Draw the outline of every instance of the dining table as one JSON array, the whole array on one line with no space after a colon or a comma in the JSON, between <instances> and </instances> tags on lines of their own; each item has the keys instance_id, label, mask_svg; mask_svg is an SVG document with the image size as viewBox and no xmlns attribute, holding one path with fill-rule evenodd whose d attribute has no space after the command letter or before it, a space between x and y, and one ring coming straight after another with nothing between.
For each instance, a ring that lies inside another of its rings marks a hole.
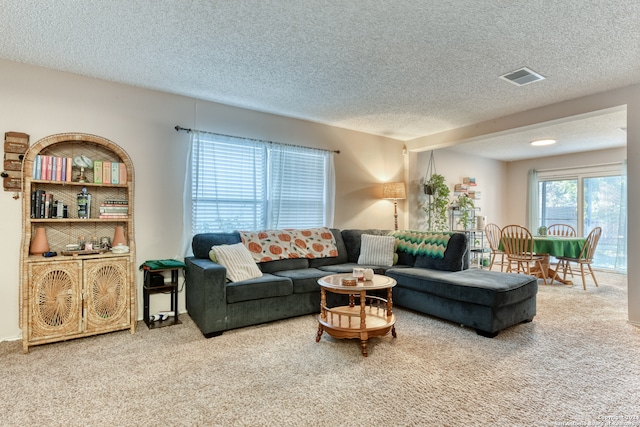
<instances>
[{"instance_id":1,"label":"dining table","mask_svg":"<svg viewBox=\"0 0 640 427\"><path fill-rule=\"evenodd\" d=\"M533 238L533 252L538 255L546 255L541 267L546 270L546 277L550 278L552 284L554 280L564 284L573 285L572 281L560 278L557 269L550 266L549 259L551 256L556 257L578 258L586 241L585 237L546 236L545 236L535 235ZM500 243L499 249L504 250L502 242Z\"/></svg>"}]
</instances>

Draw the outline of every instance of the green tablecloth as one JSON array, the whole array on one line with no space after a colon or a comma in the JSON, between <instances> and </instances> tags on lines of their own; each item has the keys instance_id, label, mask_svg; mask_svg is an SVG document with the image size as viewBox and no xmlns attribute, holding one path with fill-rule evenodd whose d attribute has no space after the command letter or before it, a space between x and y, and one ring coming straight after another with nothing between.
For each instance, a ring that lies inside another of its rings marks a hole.
<instances>
[{"instance_id":1,"label":"green tablecloth","mask_svg":"<svg viewBox=\"0 0 640 427\"><path fill-rule=\"evenodd\" d=\"M556 237L546 236L548 237L534 237L534 252L537 254L549 254L553 256L560 257L578 258L581 252L583 245L585 244L586 238L578 238Z\"/></svg>"},{"instance_id":2,"label":"green tablecloth","mask_svg":"<svg viewBox=\"0 0 640 427\"><path fill-rule=\"evenodd\" d=\"M537 254L548 254L557 257L561 257L578 258L585 242L587 238L581 237L566 237L548 236L544 237L540 236L533 236L534 246L533 251ZM503 246L501 241L500 245L500 249L503 250Z\"/></svg>"}]
</instances>

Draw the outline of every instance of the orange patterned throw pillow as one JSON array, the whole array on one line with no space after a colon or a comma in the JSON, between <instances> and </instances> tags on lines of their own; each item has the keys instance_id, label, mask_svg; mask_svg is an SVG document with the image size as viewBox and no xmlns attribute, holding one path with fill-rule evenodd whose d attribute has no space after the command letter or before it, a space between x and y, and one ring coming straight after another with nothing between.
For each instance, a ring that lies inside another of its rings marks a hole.
<instances>
[{"instance_id":1,"label":"orange patterned throw pillow","mask_svg":"<svg viewBox=\"0 0 640 427\"><path fill-rule=\"evenodd\" d=\"M266 262L276 260L292 258L311 258L334 257L338 255L335 239L329 228L295 229L267 230L254 232L244 231L239 231L242 241L256 262Z\"/></svg>"}]
</instances>

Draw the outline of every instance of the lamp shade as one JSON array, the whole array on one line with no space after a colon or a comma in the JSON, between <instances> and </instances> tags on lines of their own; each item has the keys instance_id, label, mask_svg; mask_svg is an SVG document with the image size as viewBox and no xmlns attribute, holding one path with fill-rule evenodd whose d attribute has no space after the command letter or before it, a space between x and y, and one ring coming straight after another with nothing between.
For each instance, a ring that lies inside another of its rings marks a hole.
<instances>
[{"instance_id":1,"label":"lamp shade","mask_svg":"<svg viewBox=\"0 0 640 427\"><path fill-rule=\"evenodd\" d=\"M382 199L405 199L406 197L405 185L404 182L391 182L383 184L383 192Z\"/></svg>"}]
</instances>

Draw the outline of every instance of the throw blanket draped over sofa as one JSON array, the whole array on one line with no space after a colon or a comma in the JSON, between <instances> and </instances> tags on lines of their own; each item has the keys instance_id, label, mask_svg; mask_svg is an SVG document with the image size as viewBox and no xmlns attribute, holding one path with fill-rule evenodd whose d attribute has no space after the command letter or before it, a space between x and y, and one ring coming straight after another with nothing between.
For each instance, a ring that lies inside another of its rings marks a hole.
<instances>
[{"instance_id":1,"label":"throw blanket draped over sofa","mask_svg":"<svg viewBox=\"0 0 640 427\"><path fill-rule=\"evenodd\" d=\"M385 274L398 281L393 290L393 304L475 328L480 335L494 336L502 329L523 322L531 321L536 313L537 280L529 276L469 268L467 235L463 233L434 233L403 231L390 233L386 230L361 230L312 229L308 230L276 230L254 233L206 233L193 236L192 246L194 255L185 259L187 268L186 303L188 312L205 336L215 336L226 330L307 314L318 313L320 306L319 278L331 274L352 272L354 267L372 268L378 274ZM341 298L345 295L328 294L327 298ZM229 281L232 272L239 275L234 281ZM343 302L328 300L329 305ZM264 242L274 237L277 241Z\"/></svg>"}]
</instances>

